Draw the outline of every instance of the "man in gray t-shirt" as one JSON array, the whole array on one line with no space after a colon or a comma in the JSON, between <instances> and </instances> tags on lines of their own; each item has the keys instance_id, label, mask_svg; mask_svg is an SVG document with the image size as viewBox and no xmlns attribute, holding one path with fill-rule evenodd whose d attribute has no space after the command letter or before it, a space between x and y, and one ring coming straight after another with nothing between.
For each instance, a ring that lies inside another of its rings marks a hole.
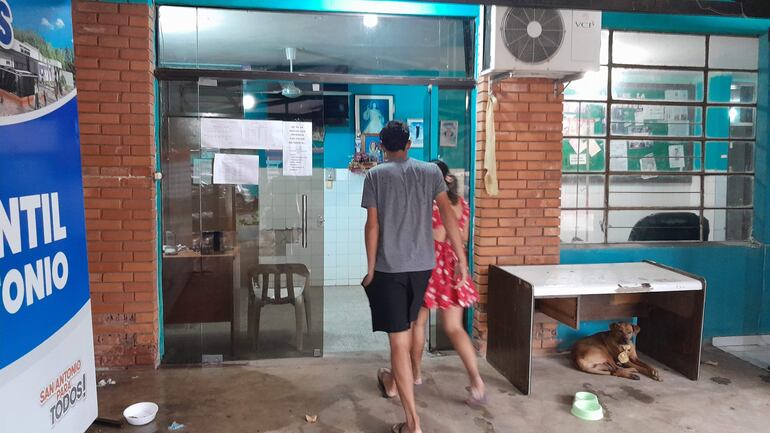
<instances>
[{"instance_id":1,"label":"man in gray t-shirt","mask_svg":"<svg viewBox=\"0 0 770 433\"><path fill-rule=\"evenodd\" d=\"M394 426L393 431L400 433L420 433L419 418L416 413L413 389L413 375L410 357L413 338L423 338L409 331L417 318L435 262L432 227L432 210L434 200L439 208L449 239L458 258L458 281L465 282L468 272L466 258L456 216L446 193L446 184L438 166L409 158L407 152L411 144L407 127L402 121L391 121L380 132L381 145L385 153L386 162L368 171L364 184L361 206L368 211L365 231L368 271L362 282L369 300L374 331L383 331L389 333L392 372L381 368L377 375L378 384L384 397L395 397L388 393L395 381L406 416L406 423Z\"/></svg>"},{"instance_id":2,"label":"man in gray t-shirt","mask_svg":"<svg viewBox=\"0 0 770 433\"><path fill-rule=\"evenodd\" d=\"M362 208L377 208L379 227L379 239L374 271L392 273L424 271L433 269L435 265L432 228L432 204L439 194L446 191L446 184L438 165L409 158L404 159L393 159L370 170L366 175L362 198Z\"/></svg>"}]
</instances>

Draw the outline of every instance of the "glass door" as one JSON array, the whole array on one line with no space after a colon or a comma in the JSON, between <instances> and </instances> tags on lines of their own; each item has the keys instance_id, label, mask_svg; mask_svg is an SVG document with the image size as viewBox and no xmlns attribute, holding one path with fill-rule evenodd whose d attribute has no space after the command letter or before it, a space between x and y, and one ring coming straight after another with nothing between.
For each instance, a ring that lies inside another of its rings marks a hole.
<instances>
[{"instance_id":1,"label":"glass door","mask_svg":"<svg viewBox=\"0 0 770 433\"><path fill-rule=\"evenodd\" d=\"M471 122L471 103L472 91L468 89L434 87L434 91L438 91L438 121L433 123L433 127L438 129L438 140L433 140L437 147L433 154L448 165L452 174L457 176L460 194L470 205L472 149L473 131L474 126ZM446 350L452 348L451 343L444 332L439 315L433 310L430 315L429 334L429 350Z\"/></svg>"},{"instance_id":2,"label":"glass door","mask_svg":"<svg viewBox=\"0 0 770 433\"><path fill-rule=\"evenodd\" d=\"M162 280L165 363L206 363L232 360L310 356L322 353L323 293L323 88L317 83L201 79L197 82L169 81L161 82L161 145L163 241Z\"/></svg>"}]
</instances>

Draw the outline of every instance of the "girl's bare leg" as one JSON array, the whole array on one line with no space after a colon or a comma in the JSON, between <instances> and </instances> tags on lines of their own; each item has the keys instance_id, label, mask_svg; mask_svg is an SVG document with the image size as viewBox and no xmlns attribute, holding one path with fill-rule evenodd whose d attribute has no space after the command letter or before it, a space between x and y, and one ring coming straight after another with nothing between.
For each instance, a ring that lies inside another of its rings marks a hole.
<instances>
[{"instance_id":1,"label":"girl's bare leg","mask_svg":"<svg viewBox=\"0 0 770 433\"><path fill-rule=\"evenodd\" d=\"M485 393L485 385L479 373L476 353L469 336L462 325L463 308L457 306L453 306L441 311L443 318L445 332L450 339L455 350L460 357L467 371L469 377L472 395L475 400L483 400Z\"/></svg>"}]
</instances>

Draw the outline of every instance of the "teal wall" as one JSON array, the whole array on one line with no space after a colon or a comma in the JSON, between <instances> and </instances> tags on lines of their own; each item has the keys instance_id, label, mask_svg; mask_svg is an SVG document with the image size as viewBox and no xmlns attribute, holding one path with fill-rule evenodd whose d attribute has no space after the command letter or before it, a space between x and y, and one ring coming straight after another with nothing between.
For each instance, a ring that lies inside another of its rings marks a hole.
<instances>
[{"instance_id":1,"label":"teal wall","mask_svg":"<svg viewBox=\"0 0 770 433\"><path fill-rule=\"evenodd\" d=\"M761 332L768 333L770 329L770 255L767 251L770 247L770 201L767 197L770 193L770 153L768 149L770 142L770 43L768 39L768 33L760 37L760 61L757 118L757 137L755 161L755 185L754 200L755 204L754 223L754 238L758 241L763 243L764 249L763 295L761 304L760 323Z\"/></svg>"},{"instance_id":2,"label":"teal wall","mask_svg":"<svg viewBox=\"0 0 770 433\"><path fill-rule=\"evenodd\" d=\"M327 126L325 130L324 151L324 168L347 168L354 151L355 128L354 95L388 95L393 96L395 108L393 119L405 121L409 118L423 118L427 125L429 117L430 105L429 93L427 86L409 85L374 85L352 84L348 86L351 95L349 101L349 117L350 121L347 126ZM428 148L430 130L426 130L425 147L421 149L412 149L409 153L412 157L423 160L429 159Z\"/></svg>"},{"instance_id":3,"label":"teal wall","mask_svg":"<svg viewBox=\"0 0 770 433\"><path fill-rule=\"evenodd\" d=\"M376 85L352 84L347 88L351 94L349 98L349 124L344 126L326 125L325 130L323 161L323 168L347 168L354 152L355 124L354 95L384 95L393 96L395 110L393 119L405 121L410 118L422 118L427 126L431 118L431 103L430 92L427 86L415 85ZM458 146L453 148L440 148L437 154L452 168L469 167L469 158L472 151L470 145L473 139L469 116L465 112L466 107L465 92L460 90L440 91L440 96L437 101L439 120L458 120L459 132ZM433 128L425 128L424 147L410 150L410 156L422 160L434 159L429 150ZM246 91L252 90L256 92L260 89L247 88Z\"/></svg>"},{"instance_id":4,"label":"teal wall","mask_svg":"<svg viewBox=\"0 0 770 433\"><path fill-rule=\"evenodd\" d=\"M616 12L603 12L602 17L602 27L606 29L682 33L713 34L742 35L759 35L767 32L770 27L770 19L744 18L713 16L692 16L669 14L647 14Z\"/></svg>"},{"instance_id":5,"label":"teal wall","mask_svg":"<svg viewBox=\"0 0 770 433\"><path fill-rule=\"evenodd\" d=\"M457 147L439 147L436 157L444 161L451 168L465 168L468 172L470 169L473 147L471 143L475 142L475 127L473 127L471 119L466 113L466 103L468 104L468 110L475 109L475 105L470 105L470 99L466 102L466 95L466 91L461 89L440 89L438 100L438 116L440 121L449 120L458 122L458 143Z\"/></svg>"}]
</instances>

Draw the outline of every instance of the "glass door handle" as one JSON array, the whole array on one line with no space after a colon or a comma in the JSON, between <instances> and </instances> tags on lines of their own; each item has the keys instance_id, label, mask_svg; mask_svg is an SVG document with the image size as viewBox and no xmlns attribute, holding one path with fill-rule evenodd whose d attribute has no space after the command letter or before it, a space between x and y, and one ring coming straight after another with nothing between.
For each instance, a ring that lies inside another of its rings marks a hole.
<instances>
[{"instance_id":1,"label":"glass door handle","mask_svg":"<svg viewBox=\"0 0 770 433\"><path fill-rule=\"evenodd\" d=\"M308 197L306 194L302 194L301 199L301 233L302 231L301 240L301 246L306 249L308 245L307 239L308 231L308 223L307 216L308 218L307 205Z\"/></svg>"}]
</instances>

